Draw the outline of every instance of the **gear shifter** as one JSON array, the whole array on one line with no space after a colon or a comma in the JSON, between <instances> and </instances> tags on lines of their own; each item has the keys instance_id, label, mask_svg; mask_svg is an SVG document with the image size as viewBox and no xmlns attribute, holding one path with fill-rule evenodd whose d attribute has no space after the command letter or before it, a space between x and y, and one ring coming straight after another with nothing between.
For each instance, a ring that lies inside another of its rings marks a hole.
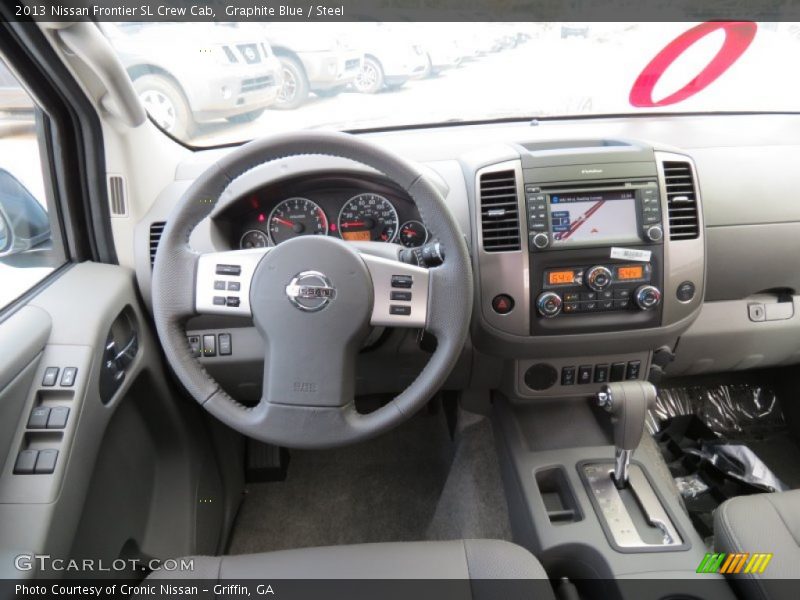
<instances>
[{"instance_id":1,"label":"gear shifter","mask_svg":"<svg viewBox=\"0 0 800 600\"><path fill-rule=\"evenodd\" d=\"M628 485L628 477L630 460L633 452L638 446L642 437L647 410L656 398L656 389L651 383L638 381L627 381L606 384L597 395L598 405L611 414L611 420L614 428L615 458L613 477L615 485L621 490Z\"/></svg>"}]
</instances>

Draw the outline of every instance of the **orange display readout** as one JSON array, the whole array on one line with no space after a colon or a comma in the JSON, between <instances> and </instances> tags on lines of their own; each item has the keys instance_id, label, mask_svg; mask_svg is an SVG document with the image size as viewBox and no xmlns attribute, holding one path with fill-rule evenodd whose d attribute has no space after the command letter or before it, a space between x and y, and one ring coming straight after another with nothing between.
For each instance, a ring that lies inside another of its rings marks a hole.
<instances>
[{"instance_id":1,"label":"orange display readout","mask_svg":"<svg viewBox=\"0 0 800 600\"><path fill-rule=\"evenodd\" d=\"M639 265L633 266L627 266L619 267L617 271L617 280L625 280L642 279L644 275L644 271L643 266Z\"/></svg>"},{"instance_id":2,"label":"orange display readout","mask_svg":"<svg viewBox=\"0 0 800 600\"><path fill-rule=\"evenodd\" d=\"M561 271L552 271L548 273L548 283L551 285L557 285L570 284L575 282L575 271L571 270L565 270Z\"/></svg>"},{"instance_id":3,"label":"orange display readout","mask_svg":"<svg viewBox=\"0 0 800 600\"><path fill-rule=\"evenodd\" d=\"M370 241L371 238L370 231L354 231L352 232L342 232L342 239L349 241Z\"/></svg>"}]
</instances>

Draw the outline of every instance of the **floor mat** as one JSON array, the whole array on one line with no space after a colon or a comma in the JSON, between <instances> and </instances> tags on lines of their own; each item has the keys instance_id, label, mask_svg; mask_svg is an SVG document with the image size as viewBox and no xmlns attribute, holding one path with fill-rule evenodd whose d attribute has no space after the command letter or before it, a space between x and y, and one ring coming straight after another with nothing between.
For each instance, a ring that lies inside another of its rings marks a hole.
<instances>
[{"instance_id":1,"label":"floor mat","mask_svg":"<svg viewBox=\"0 0 800 600\"><path fill-rule=\"evenodd\" d=\"M461 413L455 441L451 440L444 417L440 414L420 414L398 428L373 440L352 446L324 451L293 451L286 481L249 485L234 528L229 553L237 554L316 546L391 541L409 541L482 537L510 540L510 528L490 423L486 418Z\"/></svg>"}]
</instances>

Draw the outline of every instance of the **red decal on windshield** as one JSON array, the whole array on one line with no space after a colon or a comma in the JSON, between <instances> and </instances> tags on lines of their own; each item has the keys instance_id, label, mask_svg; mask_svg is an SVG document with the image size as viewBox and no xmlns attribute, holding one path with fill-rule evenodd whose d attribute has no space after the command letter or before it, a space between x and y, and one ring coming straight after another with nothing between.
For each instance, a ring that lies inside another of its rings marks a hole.
<instances>
[{"instance_id":1,"label":"red decal on windshield","mask_svg":"<svg viewBox=\"0 0 800 600\"><path fill-rule=\"evenodd\" d=\"M669 43L643 70L632 87L629 98L631 105L639 107L658 107L671 105L687 99L706 88L725 72L746 50L754 38L757 28L756 22L706 22L690 29ZM693 79L682 88L659 101L654 101L652 97L654 87L668 67L690 47L705 36L720 29L725 31L725 40L721 49L706 67Z\"/></svg>"}]
</instances>

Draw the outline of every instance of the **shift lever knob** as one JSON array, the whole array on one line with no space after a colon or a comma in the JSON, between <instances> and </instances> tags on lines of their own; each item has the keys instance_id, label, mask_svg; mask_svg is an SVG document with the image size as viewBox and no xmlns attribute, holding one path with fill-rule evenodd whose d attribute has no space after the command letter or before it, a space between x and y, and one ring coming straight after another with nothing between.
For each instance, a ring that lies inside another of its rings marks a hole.
<instances>
[{"instance_id":1,"label":"shift lever knob","mask_svg":"<svg viewBox=\"0 0 800 600\"><path fill-rule=\"evenodd\" d=\"M628 467L632 451L637 448L642 438L647 410L654 403L656 396L656 388L648 382L634 381L612 383L605 385L597 396L598 404L611 414L611 420L614 430L614 441L616 449L616 457L614 475L615 481L618 487L623 487L627 484L628 476Z\"/></svg>"}]
</instances>

